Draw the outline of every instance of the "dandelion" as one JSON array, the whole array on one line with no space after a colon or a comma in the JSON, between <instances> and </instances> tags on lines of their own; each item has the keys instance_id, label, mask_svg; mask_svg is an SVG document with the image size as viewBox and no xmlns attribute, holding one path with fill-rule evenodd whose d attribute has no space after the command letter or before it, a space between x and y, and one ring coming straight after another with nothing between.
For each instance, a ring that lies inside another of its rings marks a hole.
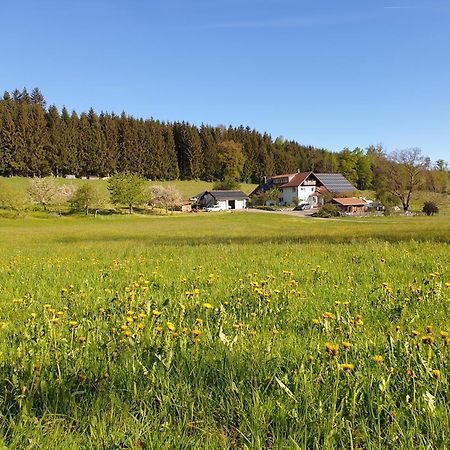
<instances>
[{"instance_id":1,"label":"dandelion","mask_svg":"<svg viewBox=\"0 0 450 450\"><path fill-rule=\"evenodd\" d=\"M202 324L203 322L203 320L201 318L197 318L195 322L198 324Z\"/></svg>"},{"instance_id":2,"label":"dandelion","mask_svg":"<svg viewBox=\"0 0 450 450\"><path fill-rule=\"evenodd\" d=\"M345 350L351 349L349 348L353 345L349 342L347 341L343 341L345 342L342 342L342 346L344 347Z\"/></svg>"},{"instance_id":3,"label":"dandelion","mask_svg":"<svg viewBox=\"0 0 450 450\"><path fill-rule=\"evenodd\" d=\"M171 322L167 322L167 327L170 331L174 332L176 330L176 326Z\"/></svg>"},{"instance_id":4,"label":"dandelion","mask_svg":"<svg viewBox=\"0 0 450 450\"><path fill-rule=\"evenodd\" d=\"M272 330L272 335L274 336L278 335L280 331L274 327Z\"/></svg>"},{"instance_id":5,"label":"dandelion","mask_svg":"<svg viewBox=\"0 0 450 450\"><path fill-rule=\"evenodd\" d=\"M154 317L159 317L161 314L162 313L158 310L154 309L152 312L152 313Z\"/></svg>"},{"instance_id":6,"label":"dandelion","mask_svg":"<svg viewBox=\"0 0 450 450\"><path fill-rule=\"evenodd\" d=\"M431 334L433 329L433 326L431 325L427 325L425 329L428 334Z\"/></svg>"},{"instance_id":7,"label":"dandelion","mask_svg":"<svg viewBox=\"0 0 450 450\"><path fill-rule=\"evenodd\" d=\"M424 344L429 344L430 346L433 342L434 344L434 337L430 335L424 335L426 336L422 336L421 339Z\"/></svg>"},{"instance_id":8,"label":"dandelion","mask_svg":"<svg viewBox=\"0 0 450 450\"><path fill-rule=\"evenodd\" d=\"M322 317L327 320L330 320L335 318L335 315L333 313L329 312L326 312L322 314Z\"/></svg>"},{"instance_id":9,"label":"dandelion","mask_svg":"<svg viewBox=\"0 0 450 450\"><path fill-rule=\"evenodd\" d=\"M132 335L131 329L130 331L129 329L124 331L123 332L124 336L129 337L133 336Z\"/></svg>"},{"instance_id":10,"label":"dandelion","mask_svg":"<svg viewBox=\"0 0 450 450\"><path fill-rule=\"evenodd\" d=\"M163 331L163 327L161 325L157 325L155 328L155 329L158 334L162 332Z\"/></svg>"},{"instance_id":11,"label":"dandelion","mask_svg":"<svg viewBox=\"0 0 450 450\"><path fill-rule=\"evenodd\" d=\"M379 355L374 355L372 358L376 363L381 364L384 360L383 356Z\"/></svg>"},{"instance_id":12,"label":"dandelion","mask_svg":"<svg viewBox=\"0 0 450 450\"><path fill-rule=\"evenodd\" d=\"M87 339L86 337L82 335L82 336L79 337L79 340L80 344L85 344L85 343Z\"/></svg>"},{"instance_id":13,"label":"dandelion","mask_svg":"<svg viewBox=\"0 0 450 450\"><path fill-rule=\"evenodd\" d=\"M129 325L130 324L134 322L134 321L133 317L129 316L127 316L126 321Z\"/></svg>"},{"instance_id":14,"label":"dandelion","mask_svg":"<svg viewBox=\"0 0 450 450\"><path fill-rule=\"evenodd\" d=\"M201 335L202 333L202 331L198 329L193 329L195 330L192 330L193 335L197 337Z\"/></svg>"},{"instance_id":15,"label":"dandelion","mask_svg":"<svg viewBox=\"0 0 450 450\"><path fill-rule=\"evenodd\" d=\"M350 371L354 369L355 365L350 363L342 363L344 364L339 364L338 367L346 371Z\"/></svg>"},{"instance_id":16,"label":"dandelion","mask_svg":"<svg viewBox=\"0 0 450 450\"><path fill-rule=\"evenodd\" d=\"M144 329L144 323L141 322L137 324L137 329L140 330Z\"/></svg>"},{"instance_id":17,"label":"dandelion","mask_svg":"<svg viewBox=\"0 0 450 450\"><path fill-rule=\"evenodd\" d=\"M441 374L440 370L435 369L431 371L431 375L437 380L439 380L441 378Z\"/></svg>"},{"instance_id":18,"label":"dandelion","mask_svg":"<svg viewBox=\"0 0 450 450\"><path fill-rule=\"evenodd\" d=\"M209 303L203 303L203 305L202 306L206 309L212 309L213 307L213 305Z\"/></svg>"},{"instance_id":19,"label":"dandelion","mask_svg":"<svg viewBox=\"0 0 450 450\"><path fill-rule=\"evenodd\" d=\"M320 323L321 322L317 319L312 319L312 326L314 327L319 325Z\"/></svg>"},{"instance_id":20,"label":"dandelion","mask_svg":"<svg viewBox=\"0 0 450 450\"><path fill-rule=\"evenodd\" d=\"M52 305L51 307L51 304L44 304L44 309L48 309L47 310L51 309Z\"/></svg>"},{"instance_id":21,"label":"dandelion","mask_svg":"<svg viewBox=\"0 0 450 450\"><path fill-rule=\"evenodd\" d=\"M52 323L56 325L57 324L61 321L60 320L58 317L53 317L51 320Z\"/></svg>"},{"instance_id":22,"label":"dandelion","mask_svg":"<svg viewBox=\"0 0 450 450\"><path fill-rule=\"evenodd\" d=\"M440 331L440 334L441 338L445 340L449 335L450 334L446 331Z\"/></svg>"},{"instance_id":23,"label":"dandelion","mask_svg":"<svg viewBox=\"0 0 450 450\"><path fill-rule=\"evenodd\" d=\"M69 321L69 327L72 328L76 328L78 326L78 322L76 321Z\"/></svg>"},{"instance_id":24,"label":"dandelion","mask_svg":"<svg viewBox=\"0 0 450 450\"><path fill-rule=\"evenodd\" d=\"M325 348L326 352L333 356L336 356L339 352L339 346L335 344L328 342L325 344Z\"/></svg>"},{"instance_id":25,"label":"dandelion","mask_svg":"<svg viewBox=\"0 0 450 450\"><path fill-rule=\"evenodd\" d=\"M38 315L34 312L33 311L30 315L32 319L35 319L37 316Z\"/></svg>"}]
</instances>

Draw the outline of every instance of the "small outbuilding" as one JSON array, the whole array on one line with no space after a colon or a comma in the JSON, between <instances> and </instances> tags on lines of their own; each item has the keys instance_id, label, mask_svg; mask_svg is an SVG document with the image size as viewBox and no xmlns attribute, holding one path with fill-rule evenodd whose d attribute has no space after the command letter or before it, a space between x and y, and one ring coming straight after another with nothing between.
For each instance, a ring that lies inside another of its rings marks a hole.
<instances>
[{"instance_id":1,"label":"small outbuilding","mask_svg":"<svg viewBox=\"0 0 450 450\"><path fill-rule=\"evenodd\" d=\"M360 214L366 212L367 208L367 204L364 200L357 198L332 198L332 203L337 205L344 213L351 214Z\"/></svg>"},{"instance_id":2,"label":"small outbuilding","mask_svg":"<svg viewBox=\"0 0 450 450\"><path fill-rule=\"evenodd\" d=\"M246 208L248 198L246 194L239 190L213 190L211 191L205 191L198 194L190 200L194 201L198 208L208 208L219 204L222 210L241 210Z\"/></svg>"}]
</instances>

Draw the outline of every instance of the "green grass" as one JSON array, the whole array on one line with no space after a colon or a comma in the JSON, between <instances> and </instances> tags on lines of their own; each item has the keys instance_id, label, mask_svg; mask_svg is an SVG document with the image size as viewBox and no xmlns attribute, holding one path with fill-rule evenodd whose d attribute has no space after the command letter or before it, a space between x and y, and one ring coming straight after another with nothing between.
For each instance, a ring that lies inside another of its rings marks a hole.
<instances>
[{"instance_id":1,"label":"green grass","mask_svg":"<svg viewBox=\"0 0 450 450\"><path fill-rule=\"evenodd\" d=\"M450 220L449 216L321 220L248 212L162 216L122 216L0 219L0 431L0 442L11 448L182 448L435 449L448 448L450 427L448 370L450 343L439 334L450 329L448 306L450 299ZM327 342L340 347L335 357L325 351ZM347 351L343 342L352 344Z\"/></svg>"},{"instance_id":2,"label":"green grass","mask_svg":"<svg viewBox=\"0 0 450 450\"><path fill-rule=\"evenodd\" d=\"M168 185L174 186L180 191L185 199L187 199L203 191L212 189L214 183L205 181L195 180L184 181L180 180L174 180L170 181L148 181L149 186L157 185L170 186ZM21 177L9 177L11 178L0 177L0 184L4 183L12 189L25 193L29 184L29 178ZM61 178L57 178L57 182L63 184L73 184L78 185L86 182L98 186L106 195L107 191L107 180L85 180L77 179L73 180ZM245 193L249 193L257 186L254 184L250 184L242 183L241 188Z\"/></svg>"}]
</instances>

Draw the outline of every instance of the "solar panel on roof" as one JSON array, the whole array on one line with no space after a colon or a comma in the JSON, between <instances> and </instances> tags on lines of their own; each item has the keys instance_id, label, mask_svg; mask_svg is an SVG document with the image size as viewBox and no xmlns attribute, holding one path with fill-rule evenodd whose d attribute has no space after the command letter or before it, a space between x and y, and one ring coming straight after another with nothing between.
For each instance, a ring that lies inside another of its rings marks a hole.
<instances>
[{"instance_id":1,"label":"solar panel on roof","mask_svg":"<svg viewBox=\"0 0 450 450\"><path fill-rule=\"evenodd\" d=\"M342 192L347 192L355 190L355 188L343 175L339 174L334 174L328 173L320 174L314 173L319 180L325 187L328 191L337 193Z\"/></svg>"}]
</instances>

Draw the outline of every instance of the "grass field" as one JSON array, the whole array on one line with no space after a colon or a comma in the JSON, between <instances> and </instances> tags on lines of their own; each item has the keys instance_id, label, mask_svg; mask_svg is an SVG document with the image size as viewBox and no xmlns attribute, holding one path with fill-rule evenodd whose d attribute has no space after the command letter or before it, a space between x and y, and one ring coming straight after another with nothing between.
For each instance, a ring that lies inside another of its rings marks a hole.
<instances>
[{"instance_id":1,"label":"grass field","mask_svg":"<svg viewBox=\"0 0 450 450\"><path fill-rule=\"evenodd\" d=\"M325 220L246 212L164 216L125 216L0 219L0 417L1 443L8 448L190 449L194 448L361 449L442 449L450 447L449 376L450 216Z\"/></svg>"}]
</instances>

